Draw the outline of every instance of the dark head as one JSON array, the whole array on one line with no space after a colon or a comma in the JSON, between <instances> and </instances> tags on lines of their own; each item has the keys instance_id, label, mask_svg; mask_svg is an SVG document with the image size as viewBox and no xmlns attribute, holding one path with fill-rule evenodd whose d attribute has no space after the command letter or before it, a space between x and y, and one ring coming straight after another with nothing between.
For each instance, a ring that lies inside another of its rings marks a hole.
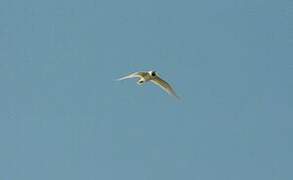
<instances>
[{"instance_id":1,"label":"dark head","mask_svg":"<svg viewBox=\"0 0 293 180\"><path fill-rule=\"evenodd\" d=\"M157 76L157 75L156 71L150 71L150 75L153 77Z\"/></svg>"}]
</instances>

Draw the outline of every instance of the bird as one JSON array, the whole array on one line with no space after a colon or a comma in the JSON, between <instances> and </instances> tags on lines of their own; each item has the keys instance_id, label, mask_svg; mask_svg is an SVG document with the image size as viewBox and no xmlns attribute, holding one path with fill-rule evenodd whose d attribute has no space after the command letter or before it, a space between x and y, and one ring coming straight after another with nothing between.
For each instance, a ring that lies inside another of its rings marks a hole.
<instances>
[{"instance_id":1,"label":"bird","mask_svg":"<svg viewBox=\"0 0 293 180\"><path fill-rule=\"evenodd\" d=\"M119 81L132 78L138 78L137 84L139 85L143 85L144 83L149 82L149 81L153 83L161 88L170 95L178 99L180 99L179 97L173 89L170 84L166 82L166 81L159 77L158 73L155 71L138 71L140 72L135 72L121 78L117 79Z\"/></svg>"}]
</instances>

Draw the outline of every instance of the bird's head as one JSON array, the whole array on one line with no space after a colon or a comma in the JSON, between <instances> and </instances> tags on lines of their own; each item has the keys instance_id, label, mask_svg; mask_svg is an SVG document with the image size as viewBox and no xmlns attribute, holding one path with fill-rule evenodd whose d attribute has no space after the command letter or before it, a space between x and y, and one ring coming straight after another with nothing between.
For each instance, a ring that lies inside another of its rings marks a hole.
<instances>
[{"instance_id":1,"label":"bird's head","mask_svg":"<svg viewBox=\"0 0 293 180\"><path fill-rule=\"evenodd\" d=\"M156 71L149 71L149 74L153 77L157 76L157 75Z\"/></svg>"}]
</instances>

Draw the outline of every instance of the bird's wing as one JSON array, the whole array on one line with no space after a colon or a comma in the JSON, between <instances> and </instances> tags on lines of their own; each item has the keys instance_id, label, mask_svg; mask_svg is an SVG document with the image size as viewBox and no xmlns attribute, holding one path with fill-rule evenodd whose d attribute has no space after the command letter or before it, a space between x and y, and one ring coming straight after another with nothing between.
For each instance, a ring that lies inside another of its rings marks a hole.
<instances>
[{"instance_id":1,"label":"bird's wing","mask_svg":"<svg viewBox=\"0 0 293 180\"><path fill-rule=\"evenodd\" d=\"M122 77L116 80L118 80L118 81L131 78L143 78L143 77L145 73L146 72L137 72L130 74L126 76Z\"/></svg>"},{"instance_id":2,"label":"bird's wing","mask_svg":"<svg viewBox=\"0 0 293 180\"><path fill-rule=\"evenodd\" d=\"M172 95L178 99L180 99L179 97L168 83L159 77L157 75L155 78L150 81L152 82L160 87L170 95Z\"/></svg>"}]
</instances>

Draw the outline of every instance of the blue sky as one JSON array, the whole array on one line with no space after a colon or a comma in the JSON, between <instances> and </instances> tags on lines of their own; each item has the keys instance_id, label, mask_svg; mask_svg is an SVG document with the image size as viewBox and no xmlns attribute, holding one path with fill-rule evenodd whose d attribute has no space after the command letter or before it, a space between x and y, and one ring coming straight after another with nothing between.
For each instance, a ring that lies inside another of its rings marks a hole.
<instances>
[{"instance_id":1,"label":"blue sky","mask_svg":"<svg viewBox=\"0 0 293 180\"><path fill-rule=\"evenodd\" d=\"M141 1L129 0L120 1L116 0L52 0L48 1L30 0L23 1L1 0L0 5L0 148L0 179L19 180L83 179L94 180L112 180L116 179L135 180L175 180L180 179L217 180L260 180L289 180L293 178L292 166L293 160L293 80L293 3L288 0L275 1L271 0L216 0L178 1L156 0ZM157 69L161 76L170 82L183 100L179 102L151 84L147 84L142 87L137 86L134 80L117 82L113 80L132 71Z\"/></svg>"}]
</instances>

